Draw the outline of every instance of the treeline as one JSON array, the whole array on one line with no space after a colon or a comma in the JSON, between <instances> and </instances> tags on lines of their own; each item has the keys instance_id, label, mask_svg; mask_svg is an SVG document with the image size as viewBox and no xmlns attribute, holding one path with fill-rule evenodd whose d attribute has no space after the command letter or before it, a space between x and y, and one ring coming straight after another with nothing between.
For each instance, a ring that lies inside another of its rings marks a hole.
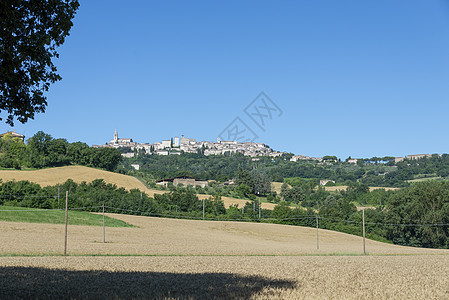
<instances>
[{"instance_id":1,"label":"treeline","mask_svg":"<svg viewBox=\"0 0 449 300\"><path fill-rule=\"evenodd\" d=\"M136 157L124 159L116 171L133 175L138 175L148 181L179 176L189 176L204 180L215 180L221 182L236 178L239 170L244 169L250 171L255 169L269 177L271 181L282 182L286 179L296 177L307 179L327 179L335 181L339 185L348 185L354 182L359 182L370 186L405 187L410 185L407 181L419 174L432 174L436 176L449 177L449 155L445 154L441 156L435 155L429 158L424 158L417 160L405 160L394 165L390 157L362 160L357 164L353 164L339 160L329 159L324 162L305 160L293 162L289 161L290 155L284 155L276 158L266 157L251 158L240 154L209 156L205 156L201 154L187 154L165 156L159 155L150 155L142 153L137 153ZM135 171L130 164L140 164L140 171Z\"/></svg>"},{"instance_id":2,"label":"treeline","mask_svg":"<svg viewBox=\"0 0 449 300\"><path fill-rule=\"evenodd\" d=\"M444 248L449 249L449 181L429 181L417 183L410 187L393 192L377 191L370 192L355 188L327 198L323 206L318 209L319 215L323 217L320 223L323 228L359 235L362 231L362 214L351 201L354 198L360 198L375 193L382 193L386 201L385 205L375 209L366 209L365 214L366 222L366 229L368 237L380 240L390 241L396 244L409 246L435 248ZM292 209L286 205L278 206L274 210L282 210L283 218L295 218L298 214L298 209ZM282 223L299 225L306 222L313 227L313 220L306 221L302 220L294 221L287 220Z\"/></svg>"},{"instance_id":3,"label":"treeline","mask_svg":"<svg viewBox=\"0 0 449 300\"><path fill-rule=\"evenodd\" d=\"M102 168L110 171L114 170L121 159L121 154L117 149L109 148L93 148L82 142L69 143L67 140L59 138L55 139L50 135L40 131L28 139L26 145L21 139L13 137L9 134L0 139L0 167L5 168L13 168L17 169L26 168L38 168L53 167L71 165L82 165L92 167Z\"/></svg>"},{"instance_id":4,"label":"treeline","mask_svg":"<svg viewBox=\"0 0 449 300\"><path fill-rule=\"evenodd\" d=\"M61 185L44 187L26 181L14 182L7 182L0 184L0 205L9 205L38 208L62 208L65 192L69 190L69 208L90 207L90 211L99 211L102 205L119 209L113 211L131 214L139 214L144 213L162 216L202 218L203 208L203 201L199 200L192 187L183 187L152 198L138 190L128 191L99 179L89 183L76 183L70 180ZM367 237L402 245L449 249L449 182L441 181L429 181L415 184L413 186L392 192L383 192L388 199L384 205L374 209L365 209ZM248 201L242 210L235 205L226 210L219 194L204 201L205 217L221 220L261 221L304 226L316 226L315 214L318 212L320 227L357 235L362 235L362 214L353 203L354 199L359 199L370 194L363 186L354 186L346 191L328 195L318 208L292 208L287 201L282 201L272 210L260 209L261 217L259 220L259 201Z\"/></svg>"},{"instance_id":5,"label":"treeline","mask_svg":"<svg viewBox=\"0 0 449 300\"><path fill-rule=\"evenodd\" d=\"M69 197L69 208L78 208L85 207L94 211L99 211L101 206L112 207L123 213L132 214L148 213L155 214L163 214L172 212L174 216L179 215L202 216L203 206L203 201L199 200L192 187L179 188L172 192L160 195L155 195L155 198L148 197L145 193L137 189L133 189L129 191L115 185L107 183L102 179L97 179L89 183L84 182L77 183L69 179L64 184L44 187L28 181L10 181L0 184L0 205L50 209L64 208L65 198L67 190ZM205 211L208 217L216 216L226 214L226 210L220 196L212 197L205 200Z\"/></svg>"}]
</instances>

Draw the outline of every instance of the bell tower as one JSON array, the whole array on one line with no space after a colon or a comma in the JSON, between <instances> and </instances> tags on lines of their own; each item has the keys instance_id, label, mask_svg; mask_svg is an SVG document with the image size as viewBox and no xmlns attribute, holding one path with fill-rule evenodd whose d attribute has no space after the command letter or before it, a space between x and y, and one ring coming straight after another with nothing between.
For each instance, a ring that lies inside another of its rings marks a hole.
<instances>
[{"instance_id":1,"label":"bell tower","mask_svg":"<svg viewBox=\"0 0 449 300\"><path fill-rule=\"evenodd\" d=\"M116 143L117 145L118 141L118 136L117 129L115 129L114 138L114 143Z\"/></svg>"}]
</instances>

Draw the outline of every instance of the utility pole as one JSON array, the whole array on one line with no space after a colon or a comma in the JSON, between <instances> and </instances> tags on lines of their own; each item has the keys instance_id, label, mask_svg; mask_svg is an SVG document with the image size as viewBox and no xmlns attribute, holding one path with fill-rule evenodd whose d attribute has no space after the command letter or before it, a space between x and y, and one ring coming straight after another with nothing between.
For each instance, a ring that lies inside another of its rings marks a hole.
<instances>
[{"instance_id":1,"label":"utility pole","mask_svg":"<svg viewBox=\"0 0 449 300\"><path fill-rule=\"evenodd\" d=\"M65 215L65 235L64 252L64 256L66 256L67 252L67 234L68 216L68 191L66 191L66 198Z\"/></svg>"},{"instance_id":2,"label":"utility pole","mask_svg":"<svg viewBox=\"0 0 449 300\"><path fill-rule=\"evenodd\" d=\"M104 214L105 210L104 203L102 209L103 207L103 243L105 243L105 216Z\"/></svg>"},{"instance_id":3,"label":"utility pole","mask_svg":"<svg viewBox=\"0 0 449 300\"><path fill-rule=\"evenodd\" d=\"M203 199L203 221L205 218L205 199Z\"/></svg>"},{"instance_id":4,"label":"utility pole","mask_svg":"<svg viewBox=\"0 0 449 300\"><path fill-rule=\"evenodd\" d=\"M365 256L366 254L365 237L365 208L363 208L362 213L363 230L363 250Z\"/></svg>"},{"instance_id":5,"label":"utility pole","mask_svg":"<svg viewBox=\"0 0 449 300\"><path fill-rule=\"evenodd\" d=\"M60 207L60 187L58 187L58 210Z\"/></svg>"},{"instance_id":6,"label":"utility pole","mask_svg":"<svg viewBox=\"0 0 449 300\"><path fill-rule=\"evenodd\" d=\"M259 199L259 220L261 217L261 205L260 196Z\"/></svg>"},{"instance_id":7,"label":"utility pole","mask_svg":"<svg viewBox=\"0 0 449 300\"><path fill-rule=\"evenodd\" d=\"M244 198L242 198L242 216L244 213Z\"/></svg>"},{"instance_id":8,"label":"utility pole","mask_svg":"<svg viewBox=\"0 0 449 300\"><path fill-rule=\"evenodd\" d=\"M316 230L317 240L317 250L319 250L319 227L318 218L318 214L316 214L316 226L317 232Z\"/></svg>"}]
</instances>

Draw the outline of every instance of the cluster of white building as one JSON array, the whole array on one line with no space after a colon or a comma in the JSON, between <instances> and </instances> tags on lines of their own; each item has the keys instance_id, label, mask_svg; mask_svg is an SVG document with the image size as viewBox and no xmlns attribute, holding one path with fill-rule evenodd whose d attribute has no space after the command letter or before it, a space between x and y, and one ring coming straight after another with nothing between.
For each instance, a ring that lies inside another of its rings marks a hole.
<instances>
[{"instance_id":1,"label":"cluster of white building","mask_svg":"<svg viewBox=\"0 0 449 300\"><path fill-rule=\"evenodd\" d=\"M178 155L182 153L202 153L205 155L219 155L240 153L246 156L254 157L259 156L266 156L275 157L280 156L285 152L274 151L263 143L228 141L223 141L218 137L216 142L204 141L199 142L191 138L187 138L183 135L168 140L164 140L150 144L148 143L139 143L135 142L130 138L119 138L118 135L117 130L115 130L114 137L110 142L103 145L95 145L92 147L110 147L115 148L126 147L130 148L130 152L121 154L126 157L134 157L134 151L144 150L146 154L171 155Z\"/></svg>"},{"instance_id":2,"label":"cluster of white building","mask_svg":"<svg viewBox=\"0 0 449 300\"><path fill-rule=\"evenodd\" d=\"M323 158L321 157L311 157L303 155L295 155L297 156L292 156L290 159L290 161L297 162L295 161L302 160L313 160L321 162L323 161Z\"/></svg>"}]
</instances>

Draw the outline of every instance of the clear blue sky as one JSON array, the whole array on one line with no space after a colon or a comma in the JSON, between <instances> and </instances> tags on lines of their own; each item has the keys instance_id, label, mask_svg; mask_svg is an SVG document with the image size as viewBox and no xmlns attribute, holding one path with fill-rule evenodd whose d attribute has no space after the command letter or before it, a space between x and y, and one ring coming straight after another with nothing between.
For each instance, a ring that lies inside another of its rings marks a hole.
<instances>
[{"instance_id":1,"label":"clear blue sky","mask_svg":"<svg viewBox=\"0 0 449 300\"><path fill-rule=\"evenodd\" d=\"M392 155L397 156L419 153L449 153L449 0L312 1L93 1L81 0L81 5L69 37L59 50L60 58L54 61L63 80L49 88L47 111L24 125L17 123L14 129L29 137L40 130L71 142L82 141L90 144L102 144L112 139L116 127L120 137L129 137L138 142L153 142L182 135L200 140L215 140L218 135L237 115L260 136L256 141L268 144L274 149L313 156L336 155L342 158ZM283 111L282 115L267 122L265 132L261 130L242 111L263 90ZM12 129L2 123L3 131Z\"/></svg>"}]
</instances>

